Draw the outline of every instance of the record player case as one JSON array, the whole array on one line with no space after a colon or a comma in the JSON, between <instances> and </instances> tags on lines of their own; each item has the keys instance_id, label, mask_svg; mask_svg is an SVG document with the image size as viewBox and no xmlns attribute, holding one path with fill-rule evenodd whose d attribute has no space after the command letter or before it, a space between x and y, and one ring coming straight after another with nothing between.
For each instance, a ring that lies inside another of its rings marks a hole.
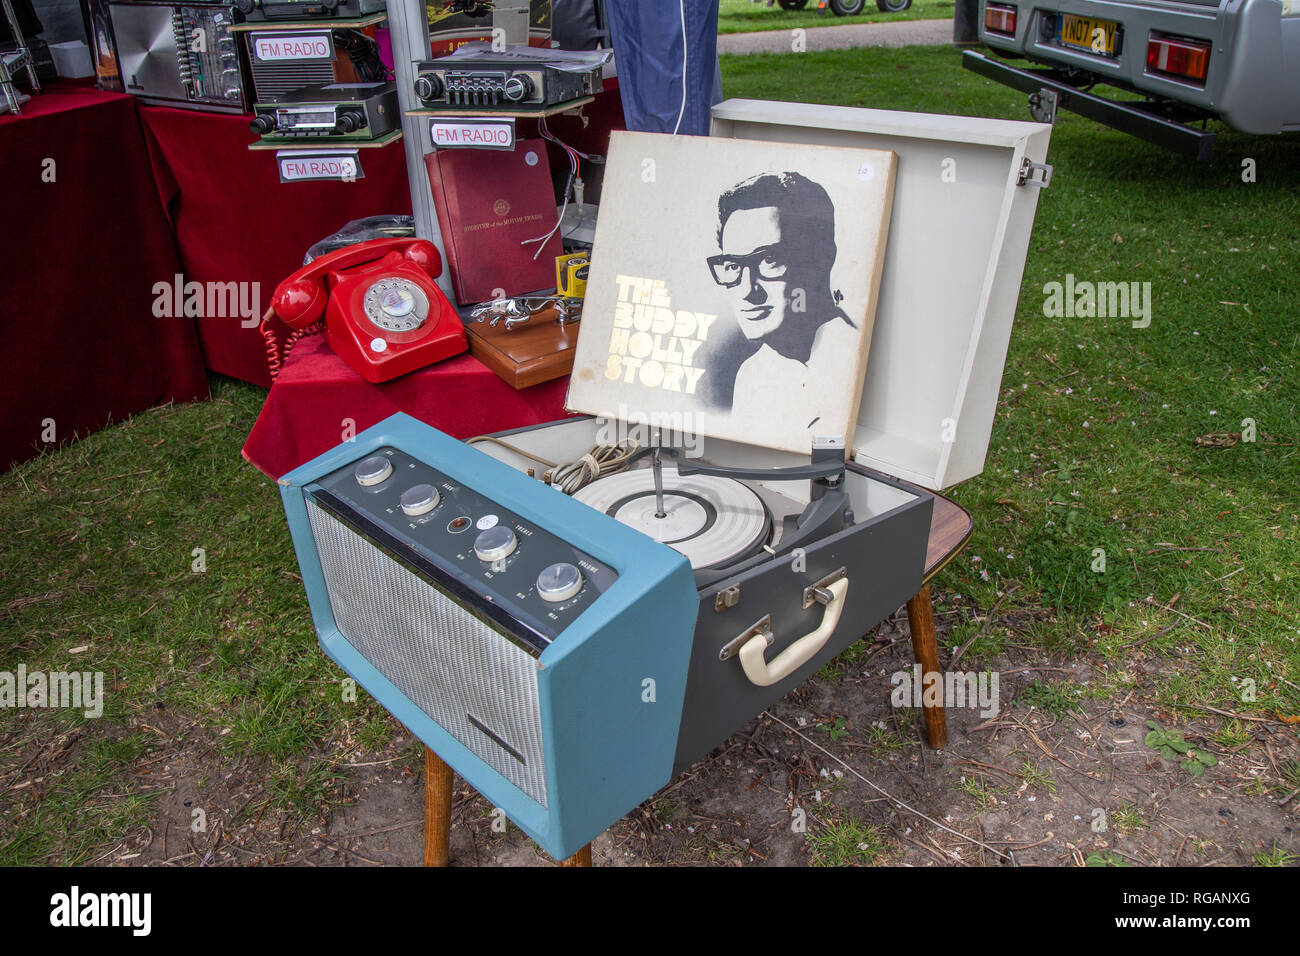
<instances>
[{"instance_id":1,"label":"record player case","mask_svg":"<svg viewBox=\"0 0 1300 956\"><path fill-rule=\"evenodd\" d=\"M355 606L349 595L330 595L317 554L326 548L306 520L311 498L323 488L348 489L352 465L376 451L400 457L417 448L442 471L449 492L471 483L541 535L566 536L591 560L618 570L617 598L594 603L538 657L536 732L520 736L546 758L544 771L533 767L531 796L486 765L496 743L522 760L524 744L508 745L503 731L465 742L364 666L347 670L426 743L426 864L446 864L452 767L565 865L590 865L589 840L806 678L906 602L916 658L926 672L940 669L927 583L965 543L973 524L969 514L937 493L979 473L983 467L1039 189L1051 180L1046 155L1051 126L999 120L732 99L715 106L712 136L891 149L899 157L894 204L858 428L848 440L846 486L854 511L853 525L807 545L803 567L773 558L701 586L680 555L642 535L629 540L625 526L521 474L530 463L498 445L468 448L398 415L280 479L282 492L322 645L341 664L351 660L336 617ZM503 437L519 449L541 451L552 460L572 460L596 442L598 421L579 418L518 430ZM751 469L808 465L808 457L714 439L706 446L710 461ZM658 676L658 703L640 711L605 691L649 672ZM800 505L810 501L812 483L757 481ZM924 712L929 744L942 747L947 733L941 707ZM399 530L386 551L398 555L419 544ZM355 581L351 565L338 570L339 580ZM936 262L945 270L944 282L933 281Z\"/></svg>"}]
</instances>

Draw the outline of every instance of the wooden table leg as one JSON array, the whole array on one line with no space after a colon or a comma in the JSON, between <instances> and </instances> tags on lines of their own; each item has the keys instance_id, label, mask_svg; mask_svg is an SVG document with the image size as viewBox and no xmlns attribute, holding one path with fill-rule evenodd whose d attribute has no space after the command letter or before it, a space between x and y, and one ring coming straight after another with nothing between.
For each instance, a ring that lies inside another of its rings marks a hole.
<instances>
[{"instance_id":1,"label":"wooden table leg","mask_svg":"<svg viewBox=\"0 0 1300 956\"><path fill-rule=\"evenodd\" d=\"M907 604L908 616L915 661L921 666L923 680L927 674L941 674L940 668L936 633L930 591L927 583ZM937 749L947 744L946 716L942 700L937 706L923 705L923 714L929 744Z\"/></svg>"},{"instance_id":2,"label":"wooden table leg","mask_svg":"<svg viewBox=\"0 0 1300 956\"><path fill-rule=\"evenodd\" d=\"M591 845L587 844L573 855L566 859L556 863L557 866L564 867L592 867L591 854Z\"/></svg>"},{"instance_id":3,"label":"wooden table leg","mask_svg":"<svg viewBox=\"0 0 1300 956\"><path fill-rule=\"evenodd\" d=\"M435 753L426 746L425 824L424 865L430 867L446 867L449 863L450 819L453 784L453 770Z\"/></svg>"}]
</instances>

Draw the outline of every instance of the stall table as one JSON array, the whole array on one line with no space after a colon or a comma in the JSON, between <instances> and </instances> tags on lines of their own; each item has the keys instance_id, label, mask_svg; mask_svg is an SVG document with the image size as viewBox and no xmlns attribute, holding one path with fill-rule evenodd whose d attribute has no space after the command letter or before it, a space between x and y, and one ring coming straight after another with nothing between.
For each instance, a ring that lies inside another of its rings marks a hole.
<instances>
[{"instance_id":1,"label":"stall table","mask_svg":"<svg viewBox=\"0 0 1300 956\"><path fill-rule=\"evenodd\" d=\"M134 97L96 90L87 82L57 81L25 103L20 116L0 116L0 176L6 184L5 201L0 206L0 231L5 237L4 281L0 285L0 316L6 361L0 381L0 469L161 402L185 402L208 397L208 385L193 320L156 307L155 283L172 281L181 268L153 177Z\"/></svg>"},{"instance_id":2,"label":"stall table","mask_svg":"<svg viewBox=\"0 0 1300 956\"><path fill-rule=\"evenodd\" d=\"M353 219L382 214L411 214L411 203L401 140L387 147L361 150L362 176L353 182L323 181L280 183L274 153L248 149L257 138L249 129L250 118L145 105L140 109L158 189L186 280L257 283L263 313L277 284L300 267L306 250ZM239 317L204 316L196 323L209 369L261 386L271 385L264 344L256 323ZM277 333L287 334L285 327L273 319Z\"/></svg>"},{"instance_id":3,"label":"stall table","mask_svg":"<svg viewBox=\"0 0 1300 956\"><path fill-rule=\"evenodd\" d=\"M292 349L243 448L243 457L270 477L277 478L396 412L402 411L454 437L464 438L563 418L567 377L517 391L467 353L378 385L367 382L329 349L322 336L316 334L298 342Z\"/></svg>"}]
</instances>

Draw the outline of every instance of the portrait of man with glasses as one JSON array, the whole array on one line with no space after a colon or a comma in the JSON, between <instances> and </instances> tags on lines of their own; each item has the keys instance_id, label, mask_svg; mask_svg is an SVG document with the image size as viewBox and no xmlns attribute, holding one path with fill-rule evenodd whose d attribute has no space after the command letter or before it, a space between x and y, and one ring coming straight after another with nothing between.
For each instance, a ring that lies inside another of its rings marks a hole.
<instances>
[{"instance_id":1,"label":"portrait of man with glasses","mask_svg":"<svg viewBox=\"0 0 1300 956\"><path fill-rule=\"evenodd\" d=\"M720 403L737 410L769 406L771 415L795 415L803 428L817 390L850 380L861 346L861 330L841 307L843 296L832 284L831 274L836 260L835 207L825 188L798 172L768 172L748 178L727 190L718 198L716 239L719 252L706 260L714 281L722 291L740 336L732 335L728 356L714 356L712 368L716 376L727 364L736 369L729 397L725 388L714 391Z\"/></svg>"},{"instance_id":2,"label":"portrait of man with glasses","mask_svg":"<svg viewBox=\"0 0 1300 956\"><path fill-rule=\"evenodd\" d=\"M644 423L675 416L693 434L805 455L819 437L848 438L857 427L888 236L897 166L892 151L845 146L615 131L612 135L583 318L566 407Z\"/></svg>"}]
</instances>

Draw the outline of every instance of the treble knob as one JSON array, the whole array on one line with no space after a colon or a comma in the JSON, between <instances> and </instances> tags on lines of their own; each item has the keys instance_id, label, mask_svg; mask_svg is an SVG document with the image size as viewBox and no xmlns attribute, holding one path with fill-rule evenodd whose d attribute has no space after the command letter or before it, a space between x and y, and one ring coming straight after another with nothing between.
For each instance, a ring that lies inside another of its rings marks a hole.
<instances>
[{"instance_id":1,"label":"treble knob","mask_svg":"<svg viewBox=\"0 0 1300 956\"><path fill-rule=\"evenodd\" d=\"M477 537L474 544L474 552L479 559L485 562L494 562L503 560L515 551L517 544L517 537L512 529L503 525L497 525L480 533Z\"/></svg>"}]
</instances>

